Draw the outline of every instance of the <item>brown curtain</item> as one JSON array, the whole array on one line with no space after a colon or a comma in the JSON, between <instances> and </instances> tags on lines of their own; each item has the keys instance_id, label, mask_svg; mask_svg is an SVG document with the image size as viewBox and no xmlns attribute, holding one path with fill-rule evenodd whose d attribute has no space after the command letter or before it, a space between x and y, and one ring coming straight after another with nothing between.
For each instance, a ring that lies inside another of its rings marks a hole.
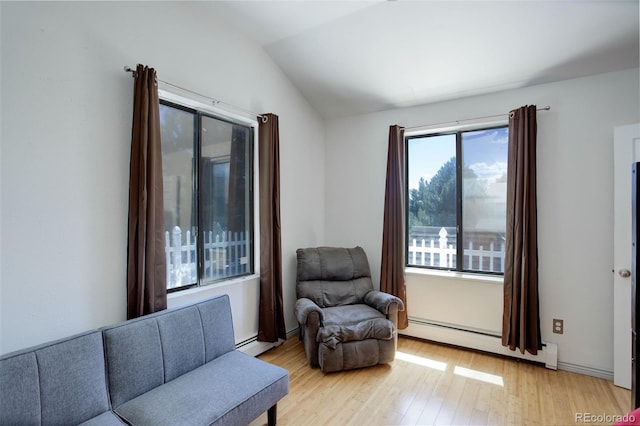
<instances>
[{"instance_id":1,"label":"brown curtain","mask_svg":"<svg viewBox=\"0 0 640 426\"><path fill-rule=\"evenodd\" d=\"M536 178L536 106L525 106L511 112L509 118L509 134L508 149L506 237L504 283L504 297L502 339L502 344L514 351L517 347L523 355L525 350L535 355L541 347L538 289L537 221Z\"/></svg>"},{"instance_id":2,"label":"brown curtain","mask_svg":"<svg viewBox=\"0 0 640 426\"><path fill-rule=\"evenodd\" d=\"M405 207L406 201L405 190L406 169L404 138L404 128L392 124L389 130L389 138L385 196L383 234L381 265L381 275L380 290L399 297L405 305L405 310L398 312L398 328L403 329L408 327L405 277L404 273L405 261Z\"/></svg>"},{"instance_id":3,"label":"brown curtain","mask_svg":"<svg viewBox=\"0 0 640 426\"><path fill-rule=\"evenodd\" d=\"M260 290L258 340L266 342L275 342L279 339L286 339L286 334L283 311L282 280L281 230L280 213L280 176L279 153L279 125L278 116L273 114L266 114L258 118L259 124L259 203L260 225Z\"/></svg>"},{"instance_id":4,"label":"brown curtain","mask_svg":"<svg viewBox=\"0 0 640 426\"><path fill-rule=\"evenodd\" d=\"M129 319L165 309L167 305L164 223L163 187L158 91L155 69L138 65L134 75L135 79L130 171L127 261L127 318Z\"/></svg>"}]
</instances>

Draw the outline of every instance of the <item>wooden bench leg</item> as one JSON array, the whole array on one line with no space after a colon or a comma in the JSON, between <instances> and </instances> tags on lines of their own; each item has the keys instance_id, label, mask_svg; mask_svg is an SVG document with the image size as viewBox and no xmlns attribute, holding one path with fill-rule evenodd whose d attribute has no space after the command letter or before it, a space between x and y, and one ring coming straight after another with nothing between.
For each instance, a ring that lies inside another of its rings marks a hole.
<instances>
[{"instance_id":1,"label":"wooden bench leg","mask_svg":"<svg viewBox=\"0 0 640 426\"><path fill-rule=\"evenodd\" d=\"M270 408L269 409L267 414L268 418L268 426L274 426L276 425L277 413L277 404L276 404Z\"/></svg>"}]
</instances>

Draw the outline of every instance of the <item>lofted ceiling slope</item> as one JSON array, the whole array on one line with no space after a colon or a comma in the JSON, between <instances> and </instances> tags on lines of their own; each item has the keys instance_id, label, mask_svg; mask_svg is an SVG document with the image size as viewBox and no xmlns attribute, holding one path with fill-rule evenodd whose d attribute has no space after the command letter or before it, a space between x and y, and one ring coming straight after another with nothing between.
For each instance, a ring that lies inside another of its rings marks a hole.
<instances>
[{"instance_id":1,"label":"lofted ceiling slope","mask_svg":"<svg viewBox=\"0 0 640 426\"><path fill-rule=\"evenodd\" d=\"M637 67L639 63L639 1L406 1L220 1L200 3L198 7L223 19L260 45L323 117L332 118L429 103Z\"/></svg>"}]
</instances>

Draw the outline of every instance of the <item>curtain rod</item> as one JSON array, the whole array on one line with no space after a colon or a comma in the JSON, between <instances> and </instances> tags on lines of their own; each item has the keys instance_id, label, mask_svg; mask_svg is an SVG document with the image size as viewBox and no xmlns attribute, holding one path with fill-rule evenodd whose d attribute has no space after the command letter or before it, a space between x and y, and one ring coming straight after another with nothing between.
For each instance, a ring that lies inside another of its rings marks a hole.
<instances>
[{"instance_id":1,"label":"curtain rod","mask_svg":"<svg viewBox=\"0 0 640 426\"><path fill-rule=\"evenodd\" d=\"M405 130L411 130L426 127L440 126L450 124L461 124L462 122L479 120L484 119L504 117L506 115L510 115L511 113L506 114L497 114L464 119L446 122L434 123L408 127L405 128ZM535 111L547 111L551 109L550 105L545 107L539 108Z\"/></svg>"},{"instance_id":2,"label":"curtain rod","mask_svg":"<svg viewBox=\"0 0 640 426\"><path fill-rule=\"evenodd\" d=\"M156 78L156 80L164 84L180 90L206 99L210 101L214 107L218 105L223 104L231 107L239 111L252 115L262 118L261 119L264 124L268 121L268 117L264 115L255 113L253 112L219 100L203 94L196 92L174 84L164 81L160 79ZM123 71L132 73L132 76L135 77L136 71L129 66L125 65Z\"/></svg>"}]
</instances>

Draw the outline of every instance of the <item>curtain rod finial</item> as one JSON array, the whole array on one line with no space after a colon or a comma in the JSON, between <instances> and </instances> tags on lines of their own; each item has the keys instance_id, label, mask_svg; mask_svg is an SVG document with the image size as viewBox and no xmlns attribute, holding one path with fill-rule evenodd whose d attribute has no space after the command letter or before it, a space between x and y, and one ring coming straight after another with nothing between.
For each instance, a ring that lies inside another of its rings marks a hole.
<instances>
[{"instance_id":1,"label":"curtain rod finial","mask_svg":"<svg viewBox=\"0 0 640 426\"><path fill-rule=\"evenodd\" d=\"M132 69L130 66L126 65L123 68L125 72L129 72L133 74L131 75L134 77L136 77L136 70Z\"/></svg>"}]
</instances>

